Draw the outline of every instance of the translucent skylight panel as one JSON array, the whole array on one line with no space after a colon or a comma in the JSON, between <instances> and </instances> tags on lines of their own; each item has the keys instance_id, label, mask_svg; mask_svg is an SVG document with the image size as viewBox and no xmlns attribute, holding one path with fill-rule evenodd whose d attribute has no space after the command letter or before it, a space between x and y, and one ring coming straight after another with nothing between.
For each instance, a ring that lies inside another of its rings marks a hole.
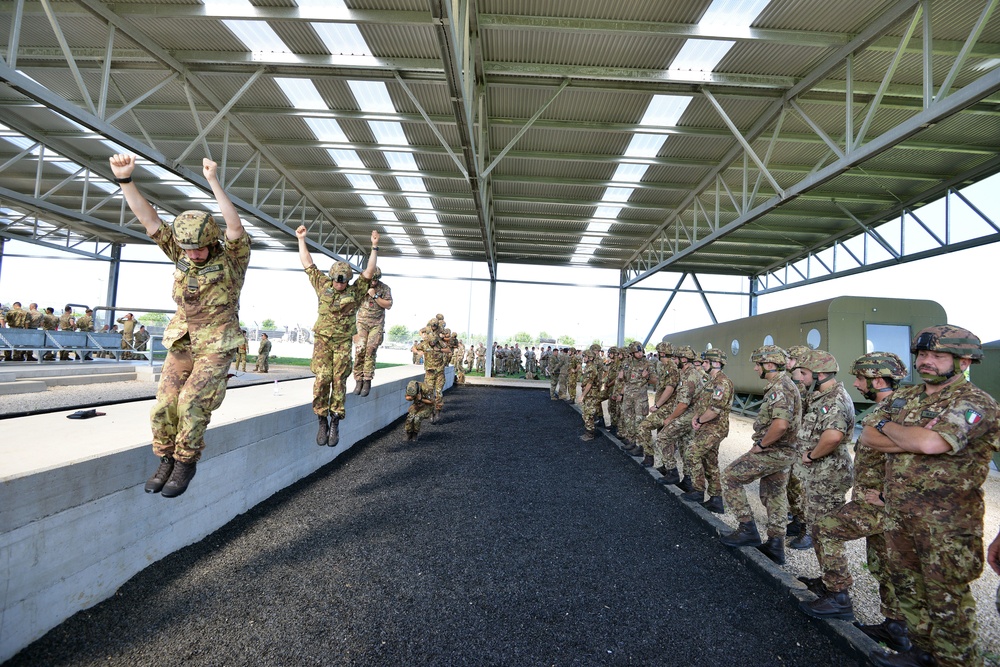
<instances>
[{"instance_id":1,"label":"translucent skylight panel","mask_svg":"<svg viewBox=\"0 0 1000 667\"><path fill-rule=\"evenodd\" d=\"M407 192L426 192L426 189L422 179L413 177L397 177L397 181L402 191Z\"/></svg>"},{"instance_id":2,"label":"translucent skylight panel","mask_svg":"<svg viewBox=\"0 0 1000 667\"><path fill-rule=\"evenodd\" d=\"M383 155L389 164L391 169L395 170L410 171L420 171L415 161L413 154L409 153L385 151Z\"/></svg>"},{"instance_id":3,"label":"translucent skylight panel","mask_svg":"<svg viewBox=\"0 0 1000 667\"><path fill-rule=\"evenodd\" d=\"M593 221L588 224L587 232L591 233L606 234L610 229L613 223L607 222L603 222Z\"/></svg>"},{"instance_id":4,"label":"translucent skylight panel","mask_svg":"<svg viewBox=\"0 0 1000 667\"><path fill-rule=\"evenodd\" d=\"M351 150L346 150L328 149L328 153L335 163L342 168L367 168L357 153Z\"/></svg>"},{"instance_id":5,"label":"translucent skylight panel","mask_svg":"<svg viewBox=\"0 0 1000 667\"><path fill-rule=\"evenodd\" d=\"M398 219L395 213L391 211L375 211L374 213L376 220L381 221L388 221L397 222Z\"/></svg>"},{"instance_id":6,"label":"translucent skylight panel","mask_svg":"<svg viewBox=\"0 0 1000 667\"><path fill-rule=\"evenodd\" d=\"M184 179L177 175L157 165L147 164L141 164L142 167L147 170L159 181L183 181Z\"/></svg>"},{"instance_id":7,"label":"translucent skylight panel","mask_svg":"<svg viewBox=\"0 0 1000 667\"><path fill-rule=\"evenodd\" d=\"M627 164L620 164L617 168L611 180L617 182L640 182L647 169L647 165Z\"/></svg>"},{"instance_id":8,"label":"translucent skylight panel","mask_svg":"<svg viewBox=\"0 0 1000 667\"><path fill-rule=\"evenodd\" d=\"M384 197L379 195L373 195L361 194L360 196L367 206L388 208L388 204Z\"/></svg>"},{"instance_id":9,"label":"translucent skylight panel","mask_svg":"<svg viewBox=\"0 0 1000 667\"><path fill-rule=\"evenodd\" d=\"M208 200L208 195L203 191L193 186L183 185L175 185L174 188L181 193L193 199Z\"/></svg>"},{"instance_id":10,"label":"translucent skylight panel","mask_svg":"<svg viewBox=\"0 0 1000 667\"><path fill-rule=\"evenodd\" d=\"M326 17L331 18L342 15L346 10L343 0L296 0L296 5L300 8L309 9L312 14L318 13Z\"/></svg>"},{"instance_id":11,"label":"translucent skylight panel","mask_svg":"<svg viewBox=\"0 0 1000 667\"><path fill-rule=\"evenodd\" d=\"M436 223L438 222L436 214L430 213L416 213L415 216L418 222L423 223Z\"/></svg>"},{"instance_id":12,"label":"translucent skylight panel","mask_svg":"<svg viewBox=\"0 0 1000 667\"><path fill-rule=\"evenodd\" d=\"M442 230L438 228L432 228L427 228L423 230L425 236L432 237L443 237L444 235Z\"/></svg>"},{"instance_id":13,"label":"translucent skylight panel","mask_svg":"<svg viewBox=\"0 0 1000 667\"><path fill-rule=\"evenodd\" d=\"M699 26L707 26L733 28L748 28L756 18L770 2L770 0L714 0L699 22Z\"/></svg>"},{"instance_id":14,"label":"translucent skylight panel","mask_svg":"<svg viewBox=\"0 0 1000 667\"><path fill-rule=\"evenodd\" d=\"M358 81L348 80L348 84L361 109L367 112L376 112L395 113L396 111L384 83L379 81Z\"/></svg>"},{"instance_id":15,"label":"translucent skylight panel","mask_svg":"<svg viewBox=\"0 0 1000 667\"><path fill-rule=\"evenodd\" d=\"M639 125L662 126L675 126L692 100L692 96L654 95L649 104Z\"/></svg>"},{"instance_id":16,"label":"translucent skylight panel","mask_svg":"<svg viewBox=\"0 0 1000 667\"><path fill-rule=\"evenodd\" d=\"M605 201L626 202L631 195L634 189L632 188L622 188L608 187L602 199Z\"/></svg>"},{"instance_id":17,"label":"translucent skylight panel","mask_svg":"<svg viewBox=\"0 0 1000 667\"><path fill-rule=\"evenodd\" d=\"M294 107L298 109L324 109L328 108L312 81L307 79L277 77L274 79Z\"/></svg>"},{"instance_id":18,"label":"translucent skylight panel","mask_svg":"<svg viewBox=\"0 0 1000 667\"><path fill-rule=\"evenodd\" d=\"M4 136L3 139L19 148L19 149L24 150L33 146L37 143L23 136Z\"/></svg>"},{"instance_id":19,"label":"translucent skylight panel","mask_svg":"<svg viewBox=\"0 0 1000 667\"><path fill-rule=\"evenodd\" d=\"M311 25L331 55L348 55L369 56L373 55L357 26L353 24L329 23L311 23Z\"/></svg>"},{"instance_id":20,"label":"translucent skylight panel","mask_svg":"<svg viewBox=\"0 0 1000 667\"><path fill-rule=\"evenodd\" d=\"M253 53L291 53L291 49L286 45L266 21L223 20L223 22L244 45Z\"/></svg>"},{"instance_id":21,"label":"translucent skylight panel","mask_svg":"<svg viewBox=\"0 0 1000 667\"><path fill-rule=\"evenodd\" d=\"M369 121L369 125L376 138L377 143L388 145L408 145L408 141L403 131L401 124L396 122L373 121Z\"/></svg>"},{"instance_id":22,"label":"translucent skylight panel","mask_svg":"<svg viewBox=\"0 0 1000 667\"><path fill-rule=\"evenodd\" d=\"M331 118L316 118L308 117L303 119L313 133L317 140L327 142L349 143L349 140L337 121Z\"/></svg>"},{"instance_id":23,"label":"translucent skylight panel","mask_svg":"<svg viewBox=\"0 0 1000 667\"><path fill-rule=\"evenodd\" d=\"M433 209L430 198L422 197L405 197L410 207L416 209Z\"/></svg>"},{"instance_id":24,"label":"translucent skylight panel","mask_svg":"<svg viewBox=\"0 0 1000 667\"><path fill-rule=\"evenodd\" d=\"M128 150L116 143L106 139L101 139L99 142L111 150L113 154L119 154L129 152Z\"/></svg>"},{"instance_id":25,"label":"translucent skylight panel","mask_svg":"<svg viewBox=\"0 0 1000 667\"><path fill-rule=\"evenodd\" d=\"M656 157L665 141L667 137L664 135L634 134L624 154L629 157Z\"/></svg>"},{"instance_id":26,"label":"translucent skylight panel","mask_svg":"<svg viewBox=\"0 0 1000 667\"><path fill-rule=\"evenodd\" d=\"M731 41L692 39L688 39L671 64L669 69L675 71L690 71L711 72L736 42Z\"/></svg>"},{"instance_id":27,"label":"translucent skylight panel","mask_svg":"<svg viewBox=\"0 0 1000 667\"><path fill-rule=\"evenodd\" d=\"M616 218L622 209L621 207L605 206L598 206L594 213L594 218Z\"/></svg>"},{"instance_id":28,"label":"translucent skylight panel","mask_svg":"<svg viewBox=\"0 0 1000 667\"><path fill-rule=\"evenodd\" d=\"M392 236L398 236L405 237L406 233L403 227L396 225L382 225L384 233L388 234Z\"/></svg>"},{"instance_id":29,"label":"translucent skylight panel","mask_svg":"<svg viewBox=\"0 0 1000 667\"><path fill-rule=\"evenodd\" d=\"M371 176L355 174L346 174L345 176L355 189L361 189L378 190L379 188Z\"/></svg>"}]
</instances>

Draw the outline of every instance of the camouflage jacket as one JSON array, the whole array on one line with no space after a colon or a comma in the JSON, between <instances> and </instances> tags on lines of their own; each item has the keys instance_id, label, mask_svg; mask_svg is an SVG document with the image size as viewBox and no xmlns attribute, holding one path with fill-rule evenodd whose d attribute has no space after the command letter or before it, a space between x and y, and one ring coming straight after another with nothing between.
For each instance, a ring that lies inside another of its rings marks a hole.
<instances>
[{"instance_id":1,"label":"camouflage jacket","mask_svg":"<svg viewBox=\"0 0 1000 667\"><path fill-rule=\"evenodd\" d=\"M370 287L370 281L362 275L352 284L342 291L337 291L333 286L333 282L329 275L318 270L314 264L305 270L318 298L318 316L313 328L313 334L324 337L332 342L339 343L350 341L357 331L355 314L361 306L363 299L369 298L366 293Z\"/></svg>"},{"instance_id":2,"label":"camouflage jacket","mask_svg":"<svg viewBox=\"0 0 1000 667\"><path fill-rule=\"evenodd\" d=\"M38 329L42 327L44 316L43 312L36 310L30 310L25 313L27 320L27 324L25 328Z\"/></svg>"},{"instance_id":3,"label":"camouflage jacket","mask_svg":"<svg viewBox=\"0 0 1000 667\"><path fill-rule=\"evenodd\" d=\"M668 358L664 359L659 359L655 362L654 371L656 377L655 390L655 395L658 400L663 391L668 387L676 387L679 381L679 372L676 363L672 358ZM672 395L670 401L674 400Z\"/></svg>"},{"instance_id":4,"label":"camouflage jacket","mask_svg":"<svg viewBox=\"0 0 1000 667\"><path fill-rule=\"evenodd\" d=\"M69 331L73 330L74 327L72 314L67 314L65 313L59 317L59 330Z\"/></svg>"},{"instance_id":5,"label":"camouflage jacket","mask_svg":"<svg viewBox=\"0 0 1000 667\"><path fill-rule=\"evenodd\" d=\"M53 314L45 313L42 319L41 328L45 330L57 330L59 323L58 317Z\"/></svg>"},{"instance_id":6,"label":"camouflage jacket","mask_svg":"<svg viewBox=\"0 0 1000 667\"><path fill-rule=\"evenodd\" d=\"M769 446L771 447L796 448L797 434L801 424L802 414L801 397L800 392L787 373L782 371L767 387L764 392L764 398L753 426L753 443L759 445L774 419L782 419L788 422L788 428L779 440Z\"/></svg>"},{"instance_id":7,"label":"camouflage jacket","mask_svg":"<svg viewBox=\"0 0 1000 667\"><path fill-rule=\"evenodd\" d=\"M418 345L418 349L423 352L425 371L442 371L446 365L445 353L451 349L439 341L433 340L431 341L423 341Z\"/></svg>"},{"instance_id":8,"label":"camouflage jacket","mask_svg":"<svg viewBox=\"0 0 1000 667\"><path fill-rule=\"evenodd\" d=\"M6 312L5 317L8 328L27 328L28 320L26 310L12 308Z\"/></svg>"},{"instance_id":9,"label":"camouflage jacket","mask_svg":"<svg viewBox=\"0 0 1000 667\"><path fill-rule=\"evenodd\" d=\"M371 327L384 323L386 309L382 307L376 302L376 298L390 301L390 306L392 301L391 289L384 283L380 281L375 288L375 297L368 296L367 289L362 298L360 307L357 312L357 323Z\"/></svg>"},{"instance_id":10,"label":"camouflage jacket","mask_svg":"<svg viewBox=\"0 0 1000 667\"><path fill-rule=\"evenodd\" d=\"M172 297L178 308L163 333L163 345L168 349L177 341L188 334L194 353L224 353L235 351L242 338L238 318L239 300L250 258L250 236L245 232L236 240L225 240L223 244L213 248L209 258L202 266L194 265L175 241L171 225L161 225L151 237L161 249L175 264Z\"/></svg>"},{"instance_id":11,"label":"camouflage jacket","mask_svg":"<svg viewBox=\"0 0 1000 667\"><path fill-rule=\"evenodd\" d=\"M804 408L801 422L798 432L798 451L803 452L811 449L817 445L824 431L833 430L841 432L841 440L834 451L811 464L813 476L821 475L828 480L836 482L842 494L853 484L853 465L848 446L855 427L855 411L853 402L842 382L837 382L825 391L812 392L808 397L808 407Z\"/></svg>"},{"instance_id":12,"label":"camouflage jacket","mask_svg":"<svg viewBox=\"0 0 1000 667\"><path fill-rule=\"evenodd\" d=\"M892 453L887 455L885 499L888 510L949 524L956 530L982 536L984 507L982 486L988 473L990 458L998 447L998 405L991 396L961 376L931 396L923 394L923 384L902 388L894 394L885 410L893 422L908 426L926 426L936 420L930 428L952 446L950 451L940 455L928 455L912 453Z\"/></svg>"},{"instance_id":13,"label":"camouflage jacket","mask_svg":"<svg viewBox=\"0 0 1000 667\"><path fill-rule=\"evenodd\" d=\"M697 396L691 413L692 419L700 417L705 411L712 410L718 414L717 418L703 424L702 428L708 428L721 431L723 435L728 434L730 423L730 413L735 389L732 380L721 370L713 379L709 376L709 379Z\"/></svg>"},{"instance_id":14,"label":"camouflage jacket","mask_svg":"<svg viewBox=\"0 0 1000 667\"><path fill-rule=\"evenodd\" d=\"M685 412L690 411L691 407L695 401L703 386L702 374L700 370L696 368L692 365L688 365L685 369L679 371L679 379L672 403L675 408L678 403L683 403L689 406Z\"/></svg>"},{"instance_id":15,"label":"camouflage jacket","mask_svg":"<svg viewBox=\"0 0 1000 667\"><path fill-rule=\"evenodd\" d=\"M272 348L272 342L268 339L261 339L258 349L258 355L261 356L269 355Z\"/></svg>"},{"instance_id":16,"label":"camouflage jacket","mask_svg":"<svg viewBox=\"0 0 1000 667\"><path fill-rule=\"evenodd\" d=\"M76 324L77 330L87 332L93 332L94 328L93 321L91 316L85 314L76 320Z\"/></svg>"},{"instance_id":17,"label":"camouflage jacket","mask_svg":"<svg viewBox=\"0 0 1000 667\"><path fill-rule=\"evenodd\" d=\"M122 335L124 340L128 341L134 339L134 333L136 328L137 322L134 318L130 320L123 317L116 320L119 324L122 324Z\"/></svg>"},{"instance_id":18,"label":"camouflage jacket","mask_svg":"<svg viewBox=\"0 0 1000 667\"><path fill-rule=\"evenodd\" d=\"M855 481L852 496L854 500L863 501L866 489L880 492L884 489L887 455L871 448L855 444L854 453L854 469ZM874 427L882 418L889 418L886 409L891 402L892 396L879 403L862 421L862 425Z\"/></svg>"},{"instance_id":19,"label":"camouflage jacket","mask_svg":"<svg viewBox=\"0 0 1000 667\"><path fill-rule=\"evenodd\" d=\"M624 386L636 390L645 389L649 383L652 370L648 361L644 356L639 359L635 359L630 357L623 361L620 372Z\"/></svg>"}]
</instances>

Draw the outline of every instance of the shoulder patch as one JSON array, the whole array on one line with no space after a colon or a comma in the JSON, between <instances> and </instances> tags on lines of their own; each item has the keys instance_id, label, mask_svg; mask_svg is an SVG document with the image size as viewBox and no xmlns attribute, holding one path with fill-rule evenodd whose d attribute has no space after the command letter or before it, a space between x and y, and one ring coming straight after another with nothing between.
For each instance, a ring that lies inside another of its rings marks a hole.
<instances>
[{"instance_id":1,"label":"shoulder patch","mask_svg":"<svg viewBox=\"0 0 1000 667\"><path fill-rule=\"evenodd\" d=\"M966 422L970 425L974 425L983 419L983 415L976 411L971 409L966 410L964 417Z\"/></svg>"}]
</instances>

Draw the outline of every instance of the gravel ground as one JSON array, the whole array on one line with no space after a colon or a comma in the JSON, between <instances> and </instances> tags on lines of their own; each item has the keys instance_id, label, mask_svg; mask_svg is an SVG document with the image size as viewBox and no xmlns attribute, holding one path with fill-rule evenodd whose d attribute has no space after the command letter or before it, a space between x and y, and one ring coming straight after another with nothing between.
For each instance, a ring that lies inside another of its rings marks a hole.
<instances>
[{"instance_id":1,"label":"gravel ground","mask_svg":"<svg viewBox=\"0 0 1000 667\"><path fill-rule=\"evenodd\" d=\"M400 422L360 443L336 461L237 518L207 538L154 564L125 584L111 599L77 614L14 657L8 665L512 665L857 665L797 610L787 592L778 591L717 542L716 535L606 438L582 444L579 415L567 403L550 401L544 392L466 386L448 392L443 423L425 426L417 443L405 443Z\"/></svg>"}]
</instances>

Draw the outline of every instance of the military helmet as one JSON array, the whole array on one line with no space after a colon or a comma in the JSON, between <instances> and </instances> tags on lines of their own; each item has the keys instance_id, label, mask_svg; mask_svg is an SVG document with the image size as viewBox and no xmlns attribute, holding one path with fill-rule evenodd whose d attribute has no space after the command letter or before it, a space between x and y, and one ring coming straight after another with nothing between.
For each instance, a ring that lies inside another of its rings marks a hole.
<instances>
[{"instance_id":1,"label":"military helmet","mask_svg":"<svg viewBox=\"0 0 1000 667\"><path fill-rule=\"evenodd\" d=\"M814 373L835 373L839 372L839 365L833 355L826 351L818 349L811 349L795 357L797 367L803 368Z\"/></svg>"},{"instance_id":2,"label":"military helmet","mask_svg":"<svg viewBox=\"0 0 1000 667\"><path fill-rule=\"evenodd\" d=\"M208 247L221 239L220 231L211 214L203 211L191 210L183 212L176 217L173 223L173 233L175 241L182 249L193 250Z\"/></svg>"},{"instance_id":3,"label":"military helmet","mask_svg":"<svg viewBox=\"0 0 1000 667\"><path fill-rule=\"evenodd\" d=\"M915 354L921 350L950 353L956 357L969 359L974 363L979 363L983 356L982 346L980 339L967 329L945 324L928 327L920 331L913 340L910 347L910 351Z\"/></svg>"},{"instance_id":4,"label":"military helmet","mask_svg":"<svg viewBox=\"0 0 1000 667\"><path fill-rule=\"evenodd\" d=\"M796 360L797 361L801 359L803 355L811 351L812 348L806 345L794 345L787 348L788 357Z\"/></svg>"},{"instance_id":5,"label":"military helmet","mask_svg":"<svg viewBox=\"0 0 1000 667\"><path fill-rule=\"evenodd\" d=\"M644 353L644 347L641 341L634 341L629 344L628 348L630 353Z\"/></svg>"},{"instance_id":6,"label":"military helmet","mask_svg":"<svg viewBox=\"0 0 1000 667\"><path fill-rule=\"evenodd\" d=\"M601 353L602 347L598 343L594 343L590 346L589 350L594 353L597 354Z\"/></svg>"},{"instance_id":7,"label":"military helmet","mask_svg":"<svg viewBox=\"0 0 1000 667\"><path fill-rule=\"evenodd\" d=\"M596 353L592 349L588 349L583 352L582 356L584 361L589 362L593 362L596 358Z\"/></svg>"},{"instance_id":8,"label":"military helmet","mask_svg":"<svg viewBox=\"0 0 1000 667\"><path fill-rule=\"evenodd\" d=\"M905 365L897 355L891 352L871 352L863 355L854 361L851 368L851 374L871 379L880 378L902 381L907 375L907 370Z\"/></svg>"},{"instance_id":9,"label":"military helmet","mask_svg":"<svg viewBox=\"0 0 1000 667\"><path fill-rule=\"evenodd\" d=\"M765 345L755 349L751 356L751 361L756 364L773 363L780 368L784 368L787 362L788 355L786 351L777 345Z\"/></svg>"},{"instance_id":10,"label":"military helmet","mask_svg":"<svg viewBox=\"0 0 1000 667\"><path fill-rule=\"evenodd\" d=\"M418 380L410 380L407 385L405 392L405 396L412 399L417 396L418 392Z\"/></svg>"},{"instance_id":11,"label":"military helmet","mask_svg":"<svg viewBox=\"0 0 1000 667\"><path fill-rule=\"evenodd\" d=\"M376 268L373 275L373 281L377 281L381 279L382 275L382 273L381 268L377 267Z\"/></svg>"},{"instance_id":12,"label":"military helmet","mask_svg":"<svg viewBox=\"0 0 1000 667\"><path fill-rule=\"evenodd\" d=\"M343 283L347 283L353 278L353 271L350 265L346 262L342 261L337 261L331 267L329 273L330 278L335 282Z\"/></svg>"},{"instance_id":13,"label":"military helmet","mask_svg":"<svg viewBox=\"0 0 1000 667\"><path fill-rule=\"evenodd\" d=\"M680 358L686 358L690 360L694 360L699 358L699 356L690 345L684 345L686 346L681 346L675 349L674 356Z\"/></svg>"},{"instance_id":14,"label":"military helmet","mask_svg":"<svg viewBox=\"0 0 1000 667\"><path fill-rule=\"evenodd\" d=\"M666 356L673 356L674 352L673 346L670 342L662 341L656 345L656 351L659 355Z\"/></svg>"},{"instance_id":15,"label":"military helmet","mask_svg":"<svg viewBox=\"0 0 1000 667\"><path fill-rule=\"evenodd\" d=\"M701 358L707 361L717 361L724 365L727 361L727 355L723 350L716 348L712 348L702 353Z\"/></svg>"}]
</instances>

